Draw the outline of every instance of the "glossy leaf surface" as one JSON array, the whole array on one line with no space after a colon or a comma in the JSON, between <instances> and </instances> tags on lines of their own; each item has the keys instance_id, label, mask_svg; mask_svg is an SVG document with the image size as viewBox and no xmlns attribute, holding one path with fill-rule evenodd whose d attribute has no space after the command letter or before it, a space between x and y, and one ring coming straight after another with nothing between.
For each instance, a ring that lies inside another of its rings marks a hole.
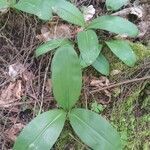
<instances>
[{"instance_id":1,"label":"glossy leaf surface","mask_svg":"<svg viewBox=\"0 0 150 150\"><path fill-rule=\"evenodd\" d=\"M104 75L108 76L109 74L110 66L108 61L103 54L100 54L96 60L92 65L97 71Z\"/></svg>"},{"instance_id":2,"label":"glossy leaf surface","mask_svg":"<svg viewBox=\"0 0 150 150\"><path fill-rule=\"evenodd\" d=\"M50 20L52 17L52 8L53 0L21 0L15 5L14 6L15 8L22 11L32 14L33 14L37 16L41 19L46 20Z\"/></svg>"},{"instance_id":3,"label":"glossy leaf surface","mask_svg":"<svg viewBox=\"0 0 150 150\"><path fill-rule=\"evenodd\" d=\"M52 83L54 96L60 106L67 110L70 110L73 105L75 104L78 99L80 95L82 83L82 75L80 63L79 59L75 51L71 45L68 45L61 47L57 50L53 59L52 66Z\"/></svg>"},{"instance_id":4,"label":"glossy leaf surface","mask_svg":"<svg viewBox=\"0 0 150 150\"><path fill-rule=\"evenodd\" d=\"M114 40L110 41L106 42L106 43L112 52L121 60L127 65L131 67L133 67L135 64L137 60L136 56L132 49L128 43L128 42L121 40Z\"/></svg>"},{"instance_id":5,"label":"glossy leaf surface","mask_svg":"<svg viewBox=\"0 0 150 150\"><path fill-rule=\"evenodd\" d=\"M37 57L46 53L61 46L68 44L70 44L70 42L66 39L55 39L57 40L52 40L45 43L40 46L36 49L36 57Z\"/></svg>"},{"instance_id":6,"label":"glossy leaf surface","mask_svg":"<svg viewBox=\"0 0 150 150\"><path fill-rule=\"evenodd\" d=\"M92 64L96 59L100 53L101 49L100 47L99 49L99 45L98 38L95 32L91 30L86 30L88 31L79 32L77 36L78 45L81 55L81 56L83 60L87 65L87 66Z\"/></svg>"},{"instance_id":7,"label":"glossy leaf surface","mask_svg":"<svg viewBox=\"0 0 150 150\"><path fill-rule=\"evenodd\" d=\"M106 6L109 11L109 9L113 10L117 10L123 6L124 5L128 3L130 1L128 0L116 0L118 1L114 0L106 0Z\"/></svg>"},{"instance_id":8,"label":"glossy leaf surface","mask_svg":"<svg viewBox=\"0 0 150 150\"><path fill-rule=\"evenodd\" d=\"M109 122L99 115L91 111L84 109L73 109L70 114L69 116L70 122L74 130L81 140L90 147L95 150L121 150L121 144L119 135L115 129L109 124Z\"/></svg>"},{"instance_id":9,"label":"glossy leaf surface","mask_svg":"<svg viewBox=\"0 0 150 150\"><path fill-rule=\"evenodd\" d=\"M46 112L38 116L29 123L23 130L17 139L17 140L14 146L13 150L51 150L49 149L53 146L60 134L64 125L64 124L66 117L66 113L62 110L53 110Z\"/></svg>"},{"instance_id":10,"label":"glossy leaf surface","mask_svg":"<svg viewBox=\"0 0 150 150\"><path fill-rule=\"evenodd\" d=\"M92 24L89 24L88 28L96 29L100 29L115 33L117 34L130 36L133 37L137 36L139 32L136 26L137 25L135 25L129 21L125 19L118 16L114 16L104 15L106 16L102 16L95 19L90 23Z\"/></svg>"},{"instance_id":11,"label":"glossy leaf surface","mask_svg":"<svg viewBox=\"0 0 150 150\"><path fill-rule=\"evenodd\" d=\"M53 7L53 11L64 20L73 24L75 24L81 26L85 26L85 21L83 15L75 5L71 4L71 3L64 0L55 0L55 5Z\"/></svg>"}]
</instances>

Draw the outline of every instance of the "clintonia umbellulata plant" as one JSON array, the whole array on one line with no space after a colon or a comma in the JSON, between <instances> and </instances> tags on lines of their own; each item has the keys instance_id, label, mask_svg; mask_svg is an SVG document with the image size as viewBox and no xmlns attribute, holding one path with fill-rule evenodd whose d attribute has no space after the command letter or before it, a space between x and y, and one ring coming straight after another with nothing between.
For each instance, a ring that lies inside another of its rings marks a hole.
<instances>
[{"instance_id":1,"label":"clintonia umbellulata plant","mask_svg":"<svg viewBox=\"0 0 150 150\"><path fill-rule=\"evenodd\" d=\"M83 68L91 65L98 71L104 75L109 75L109 62L101 52L103 45L99 43L98 38L95 31L97 29L108 31L116 34L128 36L133 37L137 36L139 31L135 25L127 20L118 16L106 15L101 16L89 22L86 22L83 15L74 5L69 2L65 0L21 0L16 4L11 6L12 7L35 15L44 20L50 20L52 17L52 12L56 13L61 18L66 21L73 24L77 25L81 27L83 31L79 32L77 35L77 41L78 47L80 51L80 63ZM131 67L135 64L136 60L136 56L132 49L127 41L121 40L112 39L104 42L113 53L121 60L127 65ZM64 45L70 41L66 39L55 39L45 43L39 47L36 51L36 55L37 57L48 52ZM118 9L128 2L128 0L106 0L106 6L108 10L116 10ZM0 4L3 4L3 7L6 8L10 6L6 1L8 0L0 0Z\"/></svg>"},{"instance_id":2,"label":"clintonia umbellulata plant","mask_svg":"<svg viewBox=\"0 0 150 150\"><path fill-rule=\"evenodd\" d=\"M39 115L28 124L23 130L17 139L15 144L13 150L50 150L56 141L60 134L63 128L65 121L68 119L72 127L75 132L84 143L90 147L95 150L121 150L121 143L119 135L115 129L110 125L108 121L96 113L86 109L74 108L75 104L79 98L81 90L82 84L82 73L79 59L77 54L72 45L67 44L58 48L54 56L51 67L52 75L52 84L54 96L60 107L60 109L51 110Z\"/></svg>"},{"instance_id":3,"label":"clintonia umbellulata plant","mask_svg":"<svg viewBox=\"0 0 150 150\"><path fill-rule=\"evenodd\" d=\"M100 42L99 44L98 38L95 31L93 30L99 29L111 32L116 34L123 35L131 37L135 37L138 33L139 32L136 26L132 23L125 19L118 16L105 15L97 18L88 23L84 21L84 19L83 15L75 6L70 3L65 1L61 1L61 2L58 0L55 6L52 7L54 12L60 16L63 19L73 24L75 24L81 27L83 31L79 32L77 35L77 42L80 53L80 63L83 68L91 65L98 71L104 75L109 75L109 63L101 51L103 46ZM105 43L114 54L127 65L131 67L135 64L136 60L136 56L133 51L128 42L123 40L115 40L111 39L113 40L105 41ZM41 45L36 51L36 56L39 56L48 52L56 48L60 47L68 42L70 42L66 39L55 39ZM122 3L114 2L114 0L107 0L106 3L108 8L117 9L124 4L123 0ZM116 5L114 4L117 3Z\"/></svg>"},{"instance_id":4,"label":"clintonia umbellulata plant","mask_svg":"<svg viewBox=\"0 0 150 150\"><path fill-rule=\"evenodd\" d=\"M60 107L60 109L51 110L40 115L39 115L28 124L23 130L19 136L14 146L13 150L42 150L40 149L49 150L53 146L62 131L66 119L68 119L75 132L85 144L95 150L121 150L121 145L120 138L116 130L103 118L94 112L85 109L73 108L80 95L82 84L82 80L81 65L86 66L91 65L100 72L105 75L109 75L109 64L107 60L101 52L103 46L99 42L95 30L98 29L105 30L117 34L132 37L136 36L138 34L138 30L136 26L127 20L117 16L105 15L97 18L88 23L84 19L83 15L74 5L67 1L63 0L21 0L16 4L6 0L0 0L0 9L6 9L9 7L15 8L35 15L44 20L48 20L52 18L52 12L56 13L64 20L79 26L84 30L77 34L77 41L80 52L80 56L79 58L71 43L68 39L56 39L45 43L36 50L36 56L39 56L48 52L53 49L57 49L52 62L52 83L54 96ZM136 57L128 43L122 40L113 40L105 41L106 44L114 54L126 64L129 66L133 66L136 61ZM116 10L125 4L125 0L114 1L116 0L106 0L107 9Z\"/></svg>"}]
</instances>

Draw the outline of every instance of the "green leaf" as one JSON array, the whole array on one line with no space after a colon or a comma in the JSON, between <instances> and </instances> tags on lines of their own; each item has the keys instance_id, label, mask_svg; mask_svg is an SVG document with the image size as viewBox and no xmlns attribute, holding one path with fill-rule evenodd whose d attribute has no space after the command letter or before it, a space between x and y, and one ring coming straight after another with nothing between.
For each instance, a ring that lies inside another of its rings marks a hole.
<instances>
[{"instance_id":1,"label":"green leaf","mask_svg":"<svg viewBox=\"0 0 150 150\"><path fill-rule=\"evenodd\" d=\"M106 0L106 6L109 11L109 9L113 10L117 10L121 8L121 7L129 2L129 0L116 0L118 1L114 0Z\"/></svg>"},{"instance_id":2,"label":"green leaf","mask_svg":"<svg viewBox=\"0 0 150 150\"><path fill-rule=\"evenodd\" d=\"M79 61L80 59L80 64L82 68L83 69L89 66L90 65L86 63L83 59L81 55L80 54ZM100 43L99 45L99 49L101 52L102 48L102 45ZM97 58L98 60L99 55ZM101 55L101 54L100 53L100 55Z\"/></svg>"},{"instance_id":3,"label":"green leaf","mask_svg":"<svg viewBox=\"0 0 150 150\"><path fill-rule=\"evenodd\" d=\"M40 57L39 56L44 54L52 50L64 45L69 44L71 43L66 39L54 39L56 40L52 40L45 43L40 46L36 49L36 57Z\"/></svg>"},{"instance_id":4,"label":"green leaf","mask_svg":"<svg viewBox=\"0 0 150 150\"><path fill-rule=\"evenodd\" d=\"M99 104L95 101L96 102L92 103L91 108L91 110L97 113L102 113L105 108L102 104Z\"/></svg>"},{"instance_id":5,"label":"green leaf","mask_svg":"<svg viewBox=\"0 0 150 150\"><path fill-rule=\"evenodd\" d=\"M100 29L112 32L118 34L125 35L133 37L137 36L139 32L137 27L134 24L127 20L118 16L114 16L104 15L106 16L102 16L95 19L89 24L88 28L91 29Z\"/></svg>"},{"instance_id":6,"label":"green leaf","mask_svg":"<svg viewBox=\"0 0 150 150\"><path fill-rule=\"evenodd\" d=\"M15 8L22 11L32 14L33 14L37 16L41 19L46 20L50 20L52 17L52 8L53 0L21 0L15 5L14 6Z\"/></svg>"},{"instance_id":7,"label":"green leaf","mask_svg":"<svg viewBox=\"0 0 150 150\"><path fill-rule=\"evenodd\" d=\"M79 32L77 36L78 46L80 50L81 54L81 56L83 60L87 65L91 65L96 59L100 53L101 49L100 47L99 49L99 44L97 36L95 32L91 30L86 30L88 31Z\"/></svg>"},{"instance_id":8,"label":"green leaf","mask_svg":"<svg viewBox=\"0 0 150 150\"><path fill-rule=\"evenodd\" d=\"M7 0L9 3L9 7L12 7L16 4L16 0Z\"/></svg>"},{"instance_id":9,"label":"green leaf","mask_svg":"<svg viewBox=\"0 0 150 150\"><path fill-rule=\"evenodd\" d=\"M81 55L79 56L80 64L82 68L83 69L89 66L87 64L83 59Z\"/></svg>"},{"instance_id":10,"label":"green leaf","mask_svg":"<svg viewBox=\"0 0 150 150\"><path fill-rule=\"evenodd\" d=\"M108 76L109 74L110 67L109 64L108 60L107 60L103 54L100 54L96 60L92 65L97 71L104 75Z\"/></svg>"},{"instance_id":11,"label":"green leaf","mask_svg":"<svg viewBox=\"0 0 150 150\"><path fill-rule=\"evenodd\" d=\"M9 4L7 0L0 0L0 9L5 9L9 7Z\"/></svg>"},{"instance_id":12,"label":"green leaf","mask_svg":"<svg viewBox=\"0 0 150 150\"><path fill-rule=\"evenodd\" d=\"M85 25L85 21L83 15L76 6L72 4L69 2L62 0L55 0L55 6L53 6L53 11L64 20L70 22L70 23L78 25L84 27Z\"/></svg>"},{"instance_id":13,"label":"green leaf","mask_svg":"<svg viewBox=\"0 0 150 150\"><path fill-rule=\"evenodd\" d=\"M67 110L70 110L73 105L75 104L78 99L80 95L82 83L82 75L80 63L79 59L75 51L71 45L68 45L61 47L57 50L53 59L52 66L52 81L54 96L60 106Z\"/></svg>"},{"instance_id":14,"label":"green leaf","mask_svg":"<svg viewBox=\"0 0 150 150\"><path fill-rule=\"evenodd\" d=\"M97 114L91 111L83 109L73 109L69 115L70 122L74 130L81 140L90 147L95 150L121 150L121 143L119 134L117 132L104 118Z\"/></svg>"},{"instance_id":15,"label":"green leaf","mask_svg":"<svg viewBox=\"0 0 150 150\"><path fill-rule=\"evenodd\" d=\"M10 8L8 7L13 7L13 6L16 2L16 0L0 0L0 10Z\"/></svg>"},{"instance_id":16,"label":"green leaf","mask_svg":"<svg viewBox=\"0 0 150 150\"><path fill-rule=\"evenodd\" d=\"M113 40L106 42L106 43L113 53L127 65L131 67L133 67L135 64L137 60L136 56L129 44L128 42L121 40Z\"/></svg>"},{"instance_id":17,"label":"green leaf","mask_svg":"<svg viewBox=\"0 0 150 150\"><path fill-rule=\"evenodd\" d=\"M51 150L49 149L53 146L60 134L64 125L64 124L66 117L66 113L62 110L53 110L46 112L38 116L29 123L23 130L17 139L17 140L14 146L13 150Z\"/></svg>"}]
</instances>

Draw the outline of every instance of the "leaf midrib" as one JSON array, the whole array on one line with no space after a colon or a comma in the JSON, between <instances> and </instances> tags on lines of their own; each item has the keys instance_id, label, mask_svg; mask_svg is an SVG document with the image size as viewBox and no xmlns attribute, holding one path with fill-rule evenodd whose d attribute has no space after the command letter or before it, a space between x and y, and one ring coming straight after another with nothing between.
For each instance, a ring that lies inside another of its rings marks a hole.
<instances>
[{"instance_id":1,"label":"leaf midrib","mask_svg":"<svg viewBox=\"0 0 150 150\"><path fill-rule=\"evenodd\" d=\"M32 142L28 145L27 145L25 149L29 149L29 148L32 144L33 143L46 131L49 127L51 125L59 118L64 114L62 113L58 115L52 120L52 121L48 123L44 129L39 133L33 141L34 142Z\"/></svg>"},{"instance_id":2,"label":"leaf midrib","mask_svg":"<svg viewBox=\"0 0 150 150\"><path fill-rule=\"evenodd\" d=\"M106 142L112 145L114 145L109 141L104 137L100 135L102 134L97 133L98 132L94 129L88 124L77 116L78 115L73 114L77 119L85 125L92 130L92 132L96 133L98 135L98 137L105 139Z\"/></svg>"}]
</instances>

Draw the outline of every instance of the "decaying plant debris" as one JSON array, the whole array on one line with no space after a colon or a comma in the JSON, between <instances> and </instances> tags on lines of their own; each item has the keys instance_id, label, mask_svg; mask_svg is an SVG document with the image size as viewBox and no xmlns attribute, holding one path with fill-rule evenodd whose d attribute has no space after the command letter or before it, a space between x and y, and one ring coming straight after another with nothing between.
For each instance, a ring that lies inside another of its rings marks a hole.
<instances>
[{"instance_id":1,"label":"decaying plant debris","mask_svg":"<svg viewBox=\"0 0 150 150\"><path fill-rule=\"evenodd\" d=\"M10 10L2 16L0 16L0 87L0 149L5 150L11 149L16 137L22 128L41 110L48 110L51 108L57 107L54 101L52 93L46 89L51 89L51 85L49 79L50 70L48 70L51 60L51 55L47 55L37 60L34 58L34 51L41 41L46 41L52 38L57 38L60 34L59 30L64 31L60 36L72 37L76 33L78 29L72 29L72 27L68 27L59 20L59 25L54 21L54 30L51 31L46 24L46 32L42 30L45 25L44 23L38 21L36 17L30 17L25 14L16 14ZM101 76L97 75L94 71L89 68L85 74L85 79L84 88L81 99L82 101L77 105L82 105L90 108L93 100L95 100L99 103L107 106L103 112L106 117L111 118L111 110L115 110L115 103L126 100L128 96L132 95L136 90L139 84L148 84L147 80L142 80L142 78L150 75L149 69L150 63L149 58L141 62L136 68L117 73L108 80L103 81ZM150 30L149 2L144 0L133 6L133 2L118 12L124 11L128 9L132 9L128 13L122 14L132 19L133 15L137 17L133 20L138 26L142 30L138 39L131 39L131 40L149 45L150 35ZM104 0L93 0L87 1L73 0L78 7L92 5L96 10L96 14L103 14L105 11ZM141 77L140 81L122 85L99 92L94 92L90 94L93 90L109 86L111 84L115 84L123 82L127 80L135 79ZM74 140L78 142L78 138L73 135L65 138L71 142L66 147L67 150L73 145L79 149L82 147L87 148L81 143L75 144ZM21 64L22 71L14 75L14 73L10 72L10 66L14 64ZM57 149L62 149L61 141L58 141L55 147ZM138 14L131 8L141 8ZM140 102L138 105L138 110L136 110L136 114L141 111ZM90 78L86 79L86 74L90 74ZM1 97L4 101L4 97L7 100L2 102ZM141 148L144 144L142 143Z\"/></svg>"}]
</instances>

